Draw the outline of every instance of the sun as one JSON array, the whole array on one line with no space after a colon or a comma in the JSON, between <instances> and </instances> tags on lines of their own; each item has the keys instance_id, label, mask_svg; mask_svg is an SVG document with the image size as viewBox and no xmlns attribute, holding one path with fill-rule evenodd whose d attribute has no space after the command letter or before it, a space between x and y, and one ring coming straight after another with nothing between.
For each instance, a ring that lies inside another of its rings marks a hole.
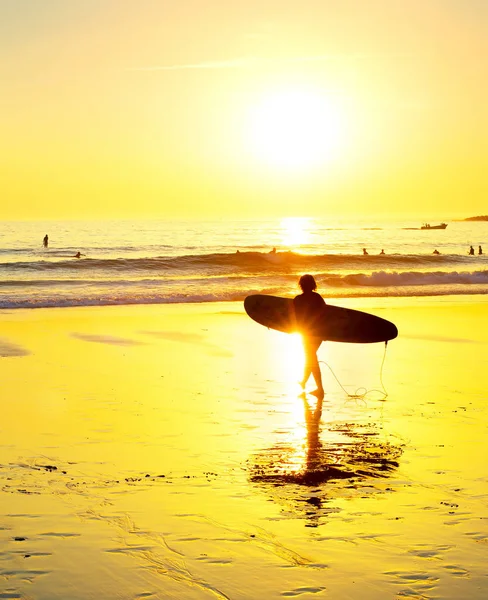
<instances>
[{"instance_id":1,"label":"sun","mask_svg":"<svg viewBox=\"0 0 488 600\"><path fill-rule=\"evenodd\" d=\"M345 140L345 121L342 107L337 99L322 93L309 91L285 90L268 95L257 105L253 107L249 132L250 141L253 153L259 160L282 171L307 169L328 163L340 156Z\"/></svg>"}]
</instances>

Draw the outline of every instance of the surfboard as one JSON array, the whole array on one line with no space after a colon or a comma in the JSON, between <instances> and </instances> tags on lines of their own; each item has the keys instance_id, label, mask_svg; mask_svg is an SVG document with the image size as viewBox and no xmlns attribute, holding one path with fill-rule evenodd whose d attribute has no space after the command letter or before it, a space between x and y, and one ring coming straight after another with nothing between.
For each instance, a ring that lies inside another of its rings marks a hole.
<instances>
[{"instance_id":1,"label":"surfboard","mask_svg":"<svg viewBox=\"0 0 488 600\"><path fill-rule=\"evenodd\" d=\"M325 341L353 343L372 343L386 341L396 338L398 334L397 327L390 321L362 311L326 304L323 317L318 324L313 334ZM248 315L256 322L266 327L287 333L292 333L298 331L293 315L293 299L267 295L250 295L244 299L244 307Z\"/></svg>"}]
</instances>

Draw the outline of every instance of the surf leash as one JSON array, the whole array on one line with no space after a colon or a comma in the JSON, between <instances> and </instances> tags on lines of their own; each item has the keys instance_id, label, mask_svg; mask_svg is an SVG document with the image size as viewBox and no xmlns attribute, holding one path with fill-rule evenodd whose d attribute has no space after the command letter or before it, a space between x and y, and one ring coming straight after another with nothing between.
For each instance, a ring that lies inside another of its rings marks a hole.
<instances>
[{"instance_id":1,"label":"surf leash","mask_svg":"<svg viewBox=\"0 0 488 600\"><path fill-rule=\"evenodd\" d=\"M385 341L385 347L383 356L380 368L380 372L379 376L382 390L376 389L367 390L366 388L362 387L357 388L355 392L352 394L347 391L341 383L330 365L326 362L322 360L317 362L324 364L330 371L337 382L348 398L355 399L364 400L368 394L376 393L380 394L378 400L383 401L388 397L388 392L387 392L383 382L383 367L385 362L387 349L388 341Z\"/></svg>"}]
</instances>

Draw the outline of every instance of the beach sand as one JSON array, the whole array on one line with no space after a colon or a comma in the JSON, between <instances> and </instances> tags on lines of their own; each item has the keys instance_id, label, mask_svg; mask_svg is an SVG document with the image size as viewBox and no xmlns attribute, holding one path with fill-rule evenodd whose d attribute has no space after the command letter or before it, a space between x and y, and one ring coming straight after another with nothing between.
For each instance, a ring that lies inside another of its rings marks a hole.
<instances>
[{"instance_id":1,"label":"beach sand","mask_svg":"<svg viewBox=\"0 0 488 600\"><path fill-rule=\"evenodd\" d=\"M246 316L241 303L20 310L0 313L1 456L0 465L0 598L53 599L229 598L420 598L485 599L488 595L488 407L488 297L461 297L346 300L338 304L367 310L396 322L401 335L388 344L381 377L388 394L384 400L380 375L385 345L324 344L318 353L351 395L362 386L371 391L363 398L348 398L326 365L322 365L326 394L320 416L313 396L298 397L302 359L299 338L261 328Z\"/></svg>"}]
</instances>

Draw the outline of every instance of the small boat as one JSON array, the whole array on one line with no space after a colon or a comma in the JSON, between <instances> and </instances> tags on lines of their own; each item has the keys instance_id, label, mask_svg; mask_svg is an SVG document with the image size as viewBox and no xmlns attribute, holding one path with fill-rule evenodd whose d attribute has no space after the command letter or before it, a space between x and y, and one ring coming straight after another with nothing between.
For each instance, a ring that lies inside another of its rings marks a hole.
<instances>
[{"instance_id":1,"label":"small boat","mask_svg":"<svg viewBox=\"0 0 488 600\"><path fill-rule=\"evenodd\" d=\"M446 229L447 227L447 223L442 223L438 225L431 225L426 223L422 225L420 229L424 230L437 229Z\"/></svg>"}]
</instances>

